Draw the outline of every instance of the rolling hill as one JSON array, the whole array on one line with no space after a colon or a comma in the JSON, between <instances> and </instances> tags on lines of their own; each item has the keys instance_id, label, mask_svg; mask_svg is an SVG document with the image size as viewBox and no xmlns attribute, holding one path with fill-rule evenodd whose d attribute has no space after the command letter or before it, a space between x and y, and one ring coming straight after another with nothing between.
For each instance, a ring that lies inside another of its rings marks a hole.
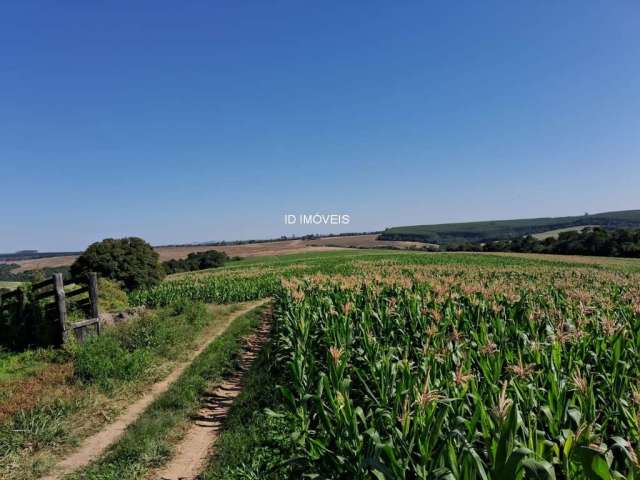
<instances>
[{"instance_id":1,"label":"rolling hill","mask_svg":"<svg viewBox=\"0 0 640 480\"><path fill-rule=\"evenodd\" d=\"M626 210L576 216L505 220L422 225L388 228L379 236L379 240L414 241L441 244L464 243L468 242L477 243L514 238L521 236L538 234L549 231L584 226L599 226L605 228L640 228L640 210Z\"/></svg>"}]
</instances>

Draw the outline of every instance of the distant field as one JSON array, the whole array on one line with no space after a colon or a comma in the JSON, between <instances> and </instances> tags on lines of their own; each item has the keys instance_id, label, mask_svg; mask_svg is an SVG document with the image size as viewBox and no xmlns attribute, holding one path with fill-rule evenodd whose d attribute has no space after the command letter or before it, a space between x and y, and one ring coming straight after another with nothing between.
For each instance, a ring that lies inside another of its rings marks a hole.
<instances>
[{"instance_id":1,"label":"distant field","mask_svg":"<svg viewBox=\"0 0 640 480\"><path fill-rule=\"evenodd\" d=\"M596 225L611 228L640 228L640 210L626 210L628 211L607 212L591 215L505 220L473 222L410 226L389 228L379 237L383 240L397 240L416 241L441 244L462 243L469 242L476 243L513 238L521 236L539 234L555 230Z\"/></svg>"},{"instance_id":2,"label":"distant field","mask_svg":"<svg viewBox=\"0 0 640 480\"><path fill-rule=\"evenodd\" d=\"M14 289L19 287L22 283L20 282L10 282L0 281L0 289Z\"/></svg>"},{"instance_id":3,"label":"distant field","mask_svg":"<svg viewBox=\"0 0 640 480\"><path fill-rule=\"evenodd\" d=\"M17 261L1 262L0 263L8 263L21 265L20 267L12 271L15 273L31 270L36 270L46 268L54 268L68 266L72 264L76 257L77 256L55 256L57 257L52 257Z\"/></svg>"},{"instance_id":4,"label":"distant field","mask_svg":"<svg viewBox=\"0 0 640 480\"><path fill-rule=\"evenodd\" d=\"M547 238L557 238L561 233L575 231L579 231L585 228L595 228L600 226L598 225L583 225L577 226L552 230L532 235L535 238L539 240L544 240Z\"/></svg>"},{"instance_id":5,"label":"distant field","mask_svg":"<svg viewBox=\"0 0 640 480\"><path fill-rule=\"evenodd\" d=\"M160 256L161 261L186 258L190 253L213 250L222 251L230 256L249 257L293 254L308 251L328 251L351 247L371 248L382 247L409 248L416 247L425 247L424 243L416 242L392 241L382 241L376 240L377 235L356 235L358 236L326 237L313 240L287 240L271 242L258 242L249 244L222 246L190 246L154 247ZM14 272L21 272L46 268L54 268L72 265L77 256L58 256L56 257L33 259L11 262L21 266Z\"/></svg>"},{"instance_id":6,"label":"distant field","mask_svg":"<svg viewBox=\"0 0 640 480\"><path fill-rule=\"evenodd\" d=\"M539 261L545 261L580 264L592 266L619 267L625 269L640 270L640 259L636 258L603 257L593 256L569 255L544 254L530 253L501 252L494 252L490 253L480 253L477 255L485 255L529 259Z\"/></svg>"},{"instance_id":7,"label":"distant field","mask_svg":"<svg viewBox=\"0 0 640 480\"><path fill-rule=\"evenodd\" d=\"M356 236L326 237L306 242L306 245L317 246L328 246L352 248L380 248L387 247L411 249L412 248L424 248L426 244L422 242L404 241L393 241L377 240L377 235L360 235Z\"/></svg>"}]
</instances>

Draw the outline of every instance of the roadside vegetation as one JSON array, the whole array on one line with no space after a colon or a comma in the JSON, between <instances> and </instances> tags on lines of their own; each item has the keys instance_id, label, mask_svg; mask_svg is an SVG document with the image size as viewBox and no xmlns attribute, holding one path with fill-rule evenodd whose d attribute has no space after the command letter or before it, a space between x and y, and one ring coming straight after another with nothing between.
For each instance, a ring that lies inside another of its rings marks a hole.
<instances>
[{"instance_id":1,"label":"roadside vegetation","mask_svg":"<svg viewBox=\"0 0 640 480\"><path fill-rule=\"evenodd\" d=\"M173 307L151 313L144 312L136 319L109 330L103 335L90 337L84 344L68 347L73 358L76 378L80 381L99 385L103 390L111 390L118 382L137 380L154 366L166 359L176 359L184 347L194 339L196 333L211 320L203 304L194 304L178 304Z\"/></svg>"},{"instance_id":2,"label":"roadside vegetation","mask_svg":"<svg viewBox=\"0 0 640 480\"><path fill-rule=\"evenodd\" d=\"M158 311L148 311L128 323L106 329L103 335L91 338L82 345L71 343L64 350L44 349L0 354L0 478L24 479L32 478L49 467L54 458L66 451L74 442L99 428L110 420L148 385L164 377L185 353L191 351L196 340L206 326L221 321L238 307L218 307L213 315L201 304L180 304Z\"/></svg>"},{"instance_id":3,"label":"roadside vegetation","mask_svg":"<svg viewBox=\"0 0 640 480\"><path fill-rule=\"evenodd\" d=\"M216 339L191 365L168 391L156 400L128 430L124 437L119 440L100 461L69 478L81 480L123 480L143 478L152 469L161 465L170 458L174 446L184 432L184 428L189 422L190 417L198 410L202 396L222 379L223 375L234 367L241 350L242 338L250 333L260 323L267 307L259 307L235 319L225 332Z\"/></svg>"}]
</instances>

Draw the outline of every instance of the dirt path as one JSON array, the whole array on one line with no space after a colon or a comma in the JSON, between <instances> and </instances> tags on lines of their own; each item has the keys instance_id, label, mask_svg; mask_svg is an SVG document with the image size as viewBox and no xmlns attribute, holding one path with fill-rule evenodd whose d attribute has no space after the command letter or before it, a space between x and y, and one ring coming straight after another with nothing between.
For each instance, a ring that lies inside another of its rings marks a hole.
<instances>
[{"instance_id":1,"label":"dirt path","mask_svg":"<svg viewBox=\"0 0 640 480\"><path fill-rule=\"evenodd\" d=\"M94 435L85 439L77 450L69 456L63 459L53 467L47 476L41 478L41 480L57 480L77 470L86 466L99 457L116 441L121 437L129 425L133 423L158 396L167 391L193 361L199 355L237 318L268 301L262 300L251 303L246 307L231 314L224 322L216 323L207 329L202 336L207 339L196 349L192 352L186 360L178 364L176 368L163 380L152 385L146 394L126 409L116 420Z\"/></svg>"},{"instance_id":2,"label":"dirt path","mask_svg":"<svg viewBox=\"0 0 640 480\"><path fill-rule=\"evenodd\" d=\"M203 470L211 454L212 447L215 443L219 435L220 429L232 404L241 391L245 375L268 338L270 323L265 321L252 336L247 338L240 361L240 366L231 376L227 378L212 392L203 398L201 408L184 438L177 446L172 459L161 469L151 474L149 478L167 480L189 480L196 479Z\"/></svg>"}]
</instances>

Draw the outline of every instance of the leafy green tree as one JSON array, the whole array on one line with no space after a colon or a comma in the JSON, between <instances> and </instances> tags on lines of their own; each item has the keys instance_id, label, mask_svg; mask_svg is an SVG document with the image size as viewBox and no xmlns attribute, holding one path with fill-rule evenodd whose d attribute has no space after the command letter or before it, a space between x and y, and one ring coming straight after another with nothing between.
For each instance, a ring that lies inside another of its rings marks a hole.
<instances>
[{"instance_id":1,"label":"leafy green tree","mask_svg":"<svg viewBox=\"0 0 640 480\"><path fill-rule=\"evenodd\" d=\"M73 277L92 271L97 272L100 276L121 282L127 290L150 287L159 283L162 279L164 272L159 262L159 256L147 242L140 238L132 237L118 239L107 239L90 245L84 253L75 261L70 270Z\"/></svg>"},{"instance_id":2,"label":"leafy green tree","mask_svg":"<svg viewBox=\"0 0 640 480\"><path fill-rule=\"evenodd\" d=\"M182 272L201 270L220 267L228 260L228 256L223 252L213 250L203 252L190 253L185 259L173 259L163 263L166 272L170 274Z\"/></svg>"}]
</instances>

